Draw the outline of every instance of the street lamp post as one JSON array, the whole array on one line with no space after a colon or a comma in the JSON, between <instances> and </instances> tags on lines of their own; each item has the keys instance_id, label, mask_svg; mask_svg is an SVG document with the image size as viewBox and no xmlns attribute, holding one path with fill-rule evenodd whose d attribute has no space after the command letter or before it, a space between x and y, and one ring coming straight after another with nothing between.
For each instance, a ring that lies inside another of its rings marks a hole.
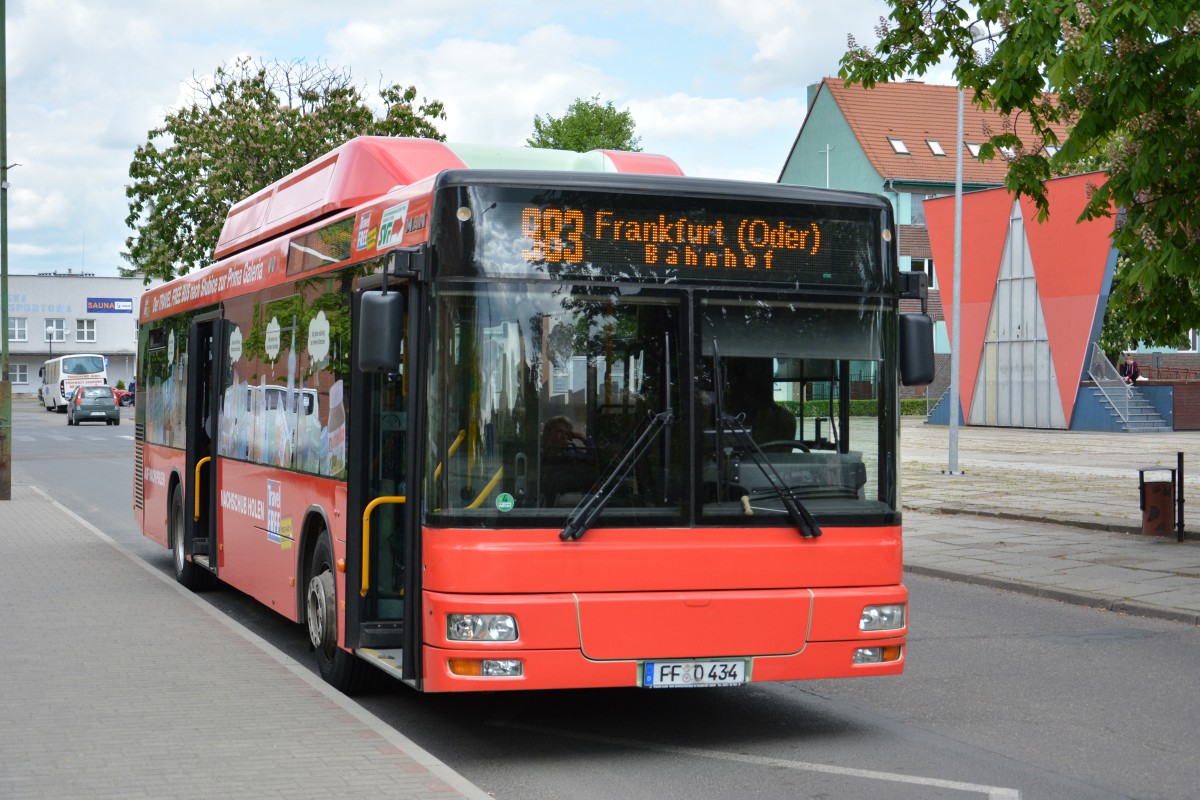
<instances>
[{"instance_id":1,"label":"street lamp post","mask_svg":"<svg viewBox=\"0 0 1200 800\"><path fill-rule=\"evenodd\" d=\"M55 340L55 335L57 332L57 328L52 325L45 327L46 339L49 346L49 356L53 358L53 344ZM67 333L64 329L64 341L65 343Z\"/></svg>"},{"instance_id":2,"label":"street lamp post","mask_svg":"<svg viewBox=\"0 0 1200 800\"><path fill-rule=\"evenodd\" d=\"M956 161L953 249L953 288L951 326L951 368L949 426L948 474L953 475L961 474L958 467L958 443L960 400L961 285L962 220L962 186L964 135L964 91L960 82L957 99ZM994 37L988 29L981 30L973 23L968 30L971 37L971 46Z\"/></svg>"},{"instance_id":3,"label":"street lamp post","mask_svg":"<svg viewBox=\"0 0 1200 800\"><path fill-rule=\"evenodd\" d=\"M12 387L10 379L10 356L8 343L9 331L8 250L7 246L8 218L7 192L8 188L7 113L6 32L7 16L5 3L0 0L0 337L0 401L0 500L11 501L11 442L12 420Z\"/></svg>"},{"instance_id":4,"label":"street lamp post","mask_svg":"<svg viewBox=\"0 0 1200 800\"><path fill-rule=\"evenodd\" d=\"M953 245L951 359L948 472L952 475L961 474L958 468L958 440L960 393L960 375L961 263L962 193L964 106L964 91L960 84L958 89L957 104L956 165Z\"/></svg>"}]
</instances>

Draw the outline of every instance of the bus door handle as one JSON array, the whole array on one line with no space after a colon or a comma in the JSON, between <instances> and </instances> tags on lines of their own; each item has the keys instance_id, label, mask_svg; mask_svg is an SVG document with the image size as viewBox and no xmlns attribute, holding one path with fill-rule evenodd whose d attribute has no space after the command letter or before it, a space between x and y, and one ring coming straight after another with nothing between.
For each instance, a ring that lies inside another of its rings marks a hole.
<instances>
[{"instance_id":1,"label":"bus door handle","mask_svg":"<svg viewBox=\"0 0 1200 800\"><path fill-rule=\"evenodd\" d=\"M384 504L406 504L406 496L381 496L371 500L364 510L362 518L362 568L360 596L366 597L369 589L370 544L370 517L375 508Z\"/></svg>"},{"instance_id":2,"label":"bus door handle","mask_svg":"<svg viewBox=\"0 0 1200 800\"><path fill-rule=\"evenodd\" d=\"M206 456L197 462L195 469L195 481L194 485L195 489L194 521L199 521L200 517L200 472L202 467L208 462L212 460L212 456Z\"/></svg>"}]
</instances>

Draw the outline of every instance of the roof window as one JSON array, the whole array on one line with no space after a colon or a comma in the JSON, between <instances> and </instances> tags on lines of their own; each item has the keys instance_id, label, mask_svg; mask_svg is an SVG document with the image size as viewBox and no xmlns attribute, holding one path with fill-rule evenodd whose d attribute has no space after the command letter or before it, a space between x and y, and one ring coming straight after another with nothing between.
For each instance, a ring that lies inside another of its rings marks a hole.
<instances>
[{"instance_id":1,"label":"roof window","mask_svg":"<svg viewBox=\"0 0 1200 800\"><path fill-rule=\"evenodd\" d=\"M926 142L934 156L945 157L946 153L938 140L927 139Z\"/></svg>"},{"instance_id":2,"label":"roof window","mask_svg":"<svg viewBox=\"0 0 1200 800\"><path fill-rule=\"evenodd\" d=\"M908 155L910 153L903 139L889 137L888 140L895 153L899 154Z\"/></svg>"},{"instance_id":3,"label":"roof window","mask_svg":"<svg viewBox=\"0 0 1200 800\"><path fill-rule=\"evenodd\" d=\"M1045 149L1048 156L1053 157L1058 153L1060 148L1056 145L1046 145Z\"/></svg>"},{"instance_id":4,"label":"roof window","mask_svg":"<svg viewBox=\"0 0 1200 800\"><path fill-rule=\"evenodd\" d=\"M979 143L975 143L967 142L966 146L972 157L977 159L979 158L981 145Z\"/></svg>"}]
</instances>

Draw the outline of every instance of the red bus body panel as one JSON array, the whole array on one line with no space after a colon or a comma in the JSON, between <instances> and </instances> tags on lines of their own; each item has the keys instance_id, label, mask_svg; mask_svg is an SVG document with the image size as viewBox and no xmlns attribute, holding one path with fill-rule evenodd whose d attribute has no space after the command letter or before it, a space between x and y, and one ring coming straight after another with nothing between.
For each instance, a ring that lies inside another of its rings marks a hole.
<instances>
[{"instance_id":1,"label":"red bus body panel","mask_svg":"<svg viewBox=\"0 0 1200 800\"><path fill-rule=\"evenodd\" d=\"M172 479L182 480L185 467L185 454L183 450L136 441L134 446L142 448L144 466L142 475L143 507L141 519L143 535L165 547L169 547L168 534L169 495Z\"/></svg>"},{"instance_id":2,"label":"red bus body panel","mask_svg":"<svg viewBox=\"0 0 1200 800\"><path fill-rule=\"evenodd\" d=\"M218 482L216 563L221 581L249 595L292 620L299 620L299 598L304 566L300 561L300 539L304 520L310 515L319 515L330 532L335 560L345 560L346 485L339 481L240 461L217 458ZM175 481L186 487L184 451L169 447L139 443L143 449L144 535L168 548L169 491ZM337 571L339 597L345 597L345 573ZM268 528L268 514L278 514L273 530ZM193 514L193 508L184 508L185 514Z\"/></svg>"},{"instance_id":3,"label":"red bus body panel","mask_svg":"<svg viewBox=\"0 0 1200 800\"><path fill-rule=\"evenodd\" d=\"M878 528L827 528L821 538L803 539L792 529L597 529L576 542L561 542L555 530L498 531L426 529L424 533L424 690L431 691L534 689L638 685L641 660L746 657L752 680L788 680L902 673L903 659L880 664L854 665L851 660L856 647L902 645L907 629L865 634L857 627L864 605L907 603L907 591L901 583L901 528ZM512 613L518 624L517 642L489 643L449 641L445 619L451 613ZM450 658L518 659L524 668L520 678L478 678L450 674Z\"/></svg>"},{"instance_id":4,"label":"red bus body panel","mask_svg":"<svg viewBox=\"0 0 1200 800\"><path fill-rule=\"evenodd\" d=\"M220 578L294 621L299 619L297 586L302 582L304 565L300 563L300 538L304 521L309 514L320 515L329 529L336 559L345 559L345 506L343 485L336 480L282 470L268 466L219 458L218 527ZM338 578L344 581L344 573L338 572ZM346 597L342 585L339 596Z\"/></svg>"}]
</instances>

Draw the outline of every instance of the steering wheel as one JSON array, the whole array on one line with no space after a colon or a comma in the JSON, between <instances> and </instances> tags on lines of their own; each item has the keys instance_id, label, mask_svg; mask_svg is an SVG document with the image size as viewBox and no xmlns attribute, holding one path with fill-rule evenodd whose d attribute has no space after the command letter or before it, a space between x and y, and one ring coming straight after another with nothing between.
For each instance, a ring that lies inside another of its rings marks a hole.
<instances>
[{"instance_id":1,"label":"steering wheel","mask_svg":"<svg viewBox=\"0 0 1200 800\"><path fill-rule=\"evenodd\" d=\"M806 453L811 452L809 447L803 442L798 440L776 440L759 445L762 450L766 451L770 448L777 447L787 447L791 449L798 449L802 452Z\"/></svg>"}]
</instances>

